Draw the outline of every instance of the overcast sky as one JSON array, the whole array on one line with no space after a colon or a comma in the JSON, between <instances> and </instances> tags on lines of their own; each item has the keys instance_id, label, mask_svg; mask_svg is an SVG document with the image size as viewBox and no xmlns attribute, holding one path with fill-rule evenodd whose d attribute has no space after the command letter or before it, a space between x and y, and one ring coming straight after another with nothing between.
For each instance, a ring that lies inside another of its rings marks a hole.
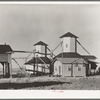
<instances>
[{"instance_id":1,"label":"overcast sky","mask_svg":"<svg viewBox=\"0 0 100 100\"><path fill-rule=\"evenodd\" d=\"M29 5L27 4L14 5L16 4L10 5L11 4L5 5L7 4L1 4L0 7L0 43L6 43L10 45L11 45L12 49L15 50L28 50L30 51L34 49L34 47L33 45L37 42L41 40L49 45L50 49L54 49L60 42L60 38L59 37L67 32L70 32L74 34L79 37L78 39L85 48L89 51L91 55L95 55L98 59L100 62L100 5L71 5L66 4L60 5L62 4L56 5L57 4L52 5L34 4ZM82 50L79 46L79 53L82 54L87 54ZM60 47L57 49L60 50ZM54 52L57 53L57 51Z\"/></svg>"}]
</instances>

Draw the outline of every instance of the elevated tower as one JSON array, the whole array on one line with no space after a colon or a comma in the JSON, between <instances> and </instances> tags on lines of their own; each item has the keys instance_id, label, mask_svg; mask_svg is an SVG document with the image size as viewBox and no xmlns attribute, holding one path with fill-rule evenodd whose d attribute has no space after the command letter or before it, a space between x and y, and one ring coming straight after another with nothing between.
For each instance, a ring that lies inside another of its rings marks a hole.
<instances>
[{"instance_id":1,"label":"elevated tower","mask_svg":"<svg viewBox=\"0 0 100 100\"><path fill-rule=\"evenodd\" d=\"M73 34L69 32L65 34L60 37L62 42L63 53L64 52L77 52L77 41L76 41L78 37Z\"/></svg>"},{"instance_id":2,"label":"elevated tower","mask_svg":"<svg viewBox=\"0 0 100 100\"><path fill-rule=\"evenodd\" d=\"M39 57L47 57L47 46L49 46L45 43L41 41L37 42L39 43L34 44L36 51L36 52L40 52L35 54Z\"/></svg>"}]
</instances>

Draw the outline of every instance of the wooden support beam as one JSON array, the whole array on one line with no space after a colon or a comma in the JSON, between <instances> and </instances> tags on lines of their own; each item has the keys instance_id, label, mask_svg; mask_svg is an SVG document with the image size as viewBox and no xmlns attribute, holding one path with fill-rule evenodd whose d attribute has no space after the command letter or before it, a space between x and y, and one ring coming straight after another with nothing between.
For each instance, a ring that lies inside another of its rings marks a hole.
<instances>
[{"instance_id":1,"label":"wooden support beam","mask_svg":"<svg viewBox=\"0 0 100 100\"><path fill-rule=\"evenodd\" d=\"M9 63L7 61L5 64L5 76L6 78L10 78L10 70Z\"/></svg>"},{"instance_id":2,"label":"wooden support beam","mask_svg":"<svg viewBox=\"0 0 100 100\"><path fill-rule=\"evenodd\" d=\"M45 64L44 66L44 74L45 72Z\"/></svg>"},{"instance_id":3,"label":"wooden support beam","mask_svg":"<svg viewBox=\"0 0 100 100\"><path fill-rule=\"evenodd\" d=\"M3 66L3 79L4 77L4 63L2 64Z\"/></svg>"},{"instance_id":4,"label":"wooden support beam","mask_svg":"<svg viewBox=\"0 0 100 100\"><path fill-rule=\"evenodd\" d=\"M35 52L33 55L34 60L33 58L33 71L34 69L33 74L35 74Z\"/></svg>"},{"instance_id":5,"label":"wooden support beam","mask_svg":"<svg viewBox=\"0 0 100 100\"><path fill-rule=\"evenodd\" d=\"M12 78L12 64L9 65L10 69L10 78Z\"/></svg>"},{"instance_id":6,"label":"wooden support beam","mask_svg":"<svg viewBox=\"0 0 100 100\"><path fill-rule=\"evenodd\" d=\"M73 78L73 64L71 64L71 75Z\"/></svg>"},{"instance_id":7,"label":"wooden support beam","mask_svg":"<svg viewBox=\"0 0 100 100\"><path fill-rule=\"evenodd\" d=\"M5 67L5 77L7 77L7 68L6 63L4 63Z\"/></svg>"},{"instance_id":8,"label":"wooden support beam","mask_svg":"<svg viewBox=\"0 0 100 100\"><path fill-rule=\"evenodd\" d=\"M42 70L42 75L43 73L43 66L41 66Z\"/></svg>"},{"instance_id":9,"label":"wooden support beam","mask_svg":"<svg viewBox=\"0 0 100 100\"><path fill-rule=\"evenodd\" d=\"M37 72L37 76L38 74L38 60L37 59L38 55L36 55L36 62Z\"/></svg>"},{"instance_id":10,"label":"wooden support beam","mask_svg":"<svg viewBox=\"0 0 100 100\"><path fill-rule=\"evenodd\" d=\"M8 66L8 76L10 79L10 67L8 62L7 66L8 64L7 68Z\"/></svg>"},{"instance_id":11,"label":"wooden support beam","mask_svg":"<svg viewBox=\"0 0 100 100\"><path fill-rule=\"evenodd\" d=\"M90 75L91 73L91 64L89 64L88 74Z\"/></svg>"}]
</instances>

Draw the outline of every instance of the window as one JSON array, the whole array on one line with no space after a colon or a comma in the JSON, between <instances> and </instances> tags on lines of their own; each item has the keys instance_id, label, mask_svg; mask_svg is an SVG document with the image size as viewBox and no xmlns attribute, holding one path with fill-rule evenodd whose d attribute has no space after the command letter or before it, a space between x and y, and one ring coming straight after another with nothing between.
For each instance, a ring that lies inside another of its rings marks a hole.
<instances>
[{"instance_id":1,"label":"window","mask_svg":"<svg viewBox=\"0 0 100 100\"><path fill-rule=\"evenodd\" d=\"M68 44L66 44L66 49L68 46Z\"/></svg>"},{"instance_id":2,"label":"window","mask_svg":"<svg viewBox=\"0 0 100 100\"><path fill-rule=\"evenodd\" d=\"M77 64L76 62L75 67L78 67L78 63Z\"/></svg>"},{"instance_id":3,"label":"window","mask_svg":"<svg viewBox=\"0 0 100 100\"><path fill-rule=\"evenodd\" d=\"M68 71L71 71L71 66L68 66Z\"/></svg>"},{"instance_id":4,"label":"window","mask_svg":"<svg viewBox=\"0 0 100 100\"><path fill-rule=\"evenodd\" d=\"M78 67L78 71L81 71L81 67L79 65Z\"/></svg>"},{"instance_id":5,"label":"window","mask_svg":"<svg viewBox=\"0 0 100 100\"><path fill-rule=\"evenodd\" d=\"M57 68L55 68L55 71L57 71Z\"/></svg>"},{"instance_id":6,"label":"window","mask_svg":"<svg viewBox=\"0 0 100 100\"><path fill-rule=\"evenodd\" d=\"M84 62L83 66L85 67L86 65Z\"/></svg>"}]
</instances>

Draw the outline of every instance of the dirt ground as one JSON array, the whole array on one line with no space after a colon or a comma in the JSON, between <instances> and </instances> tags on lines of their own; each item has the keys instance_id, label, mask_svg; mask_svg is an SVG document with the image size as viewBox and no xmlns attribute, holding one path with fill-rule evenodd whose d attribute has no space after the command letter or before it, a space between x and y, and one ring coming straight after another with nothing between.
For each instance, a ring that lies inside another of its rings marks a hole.
<instances>
[{"instance_id":1,"label":"dirt ground","mask_svg":"<svg viewBox=\"0 0 100 100\"><path fill-rule=\"evenodd\" d=\"M0 79L0 89L11 89L9 90L18 89L34 90L100 90L100 76L92 76L84 78L85 77L53 77L45 76L42 76L38 77L34 77L18 78L14 78L4 79Z\"/></svg>"}]
</instances>

